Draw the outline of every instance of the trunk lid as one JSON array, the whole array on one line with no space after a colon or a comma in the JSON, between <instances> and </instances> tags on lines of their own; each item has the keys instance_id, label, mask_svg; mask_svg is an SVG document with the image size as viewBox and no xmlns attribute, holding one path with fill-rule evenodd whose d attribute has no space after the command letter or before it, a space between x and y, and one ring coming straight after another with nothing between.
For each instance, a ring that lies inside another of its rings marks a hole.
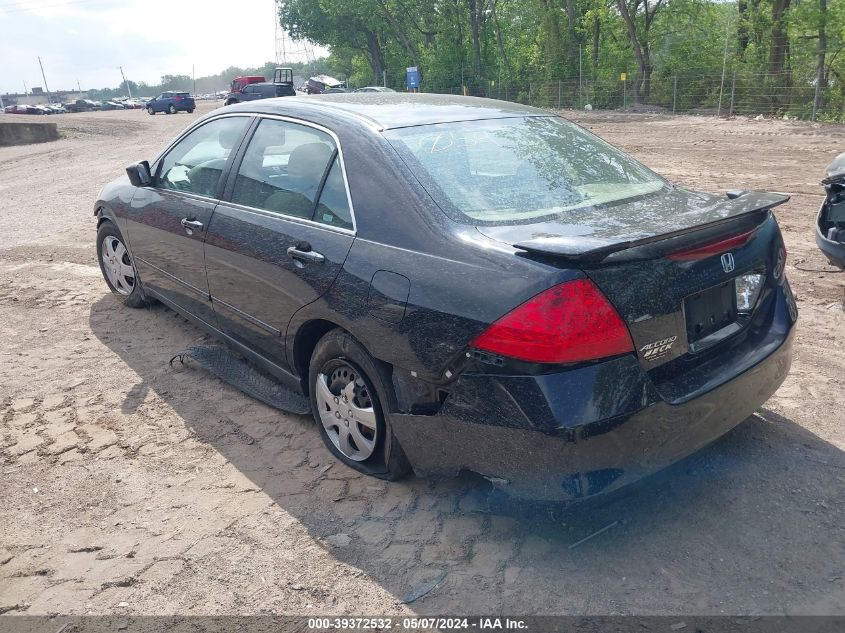
<instances>
[{"instance_id":1,"label":"trunk lid","mask_svg":"<svg viewBox=\"0 0 845 633\"><path fill-rule=\"evenodd\" d=\"M787 195L757 192L742 193L728 199L673 188L667 195L628 202L611 208L581 210L568 220L521 225L476 227L485 236L514 245L523 255L549 263L580 268L600 288L628 325L640 363L648 372L682 356L702 356L748 326L768 289L781 281L785 253L780 232L770 209L789 200ZM759 290L750 308L739 309L736 290L754 283L759 280Z\"/></svg>"},{"instance_id":2,"label":"trunk lid","mask_svg":"<svg viewBox=\"0 0 845 633\"><path fill-rule=\"evenodd\" d=\"M478 230L487 237L513 245L525 251L583 262L601 261L612 253L653 242L665 240L724 223L747 214L772 208L788 201L790 196L765 192L744 192L728 199L672 187L665 195L649 196L612 206L573 210L557 220L530 224L495 226L477 226Z\"/></svg>"}]
</instances>

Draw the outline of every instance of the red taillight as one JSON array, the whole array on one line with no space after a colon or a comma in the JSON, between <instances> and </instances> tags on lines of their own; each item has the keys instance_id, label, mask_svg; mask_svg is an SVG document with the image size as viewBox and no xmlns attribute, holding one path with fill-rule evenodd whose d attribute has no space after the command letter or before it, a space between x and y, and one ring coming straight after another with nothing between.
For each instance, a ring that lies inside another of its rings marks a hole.
<instances>
[{"instance_id":1,"label":"red taillight","mask_svg":"<svg viewBox=\"0 0 845 633\"><path fill-rule=\"evenodd\" d=\"M590 279L577 279L553 287L533 297L493 323L472 341L471 345L480 350L524 361L540 363L568 363L586 361L632 352L634 348L627 327L614 308Z\"/></svg>"},{"instance_id":2,"label":"red taillight","mask_svg":"<svg viewBox=\"0 0 845 633\"><path fill-rule=\"evenodd\" d=\"M183 97L181 96L177 96L173 99L175 99L175 101L179 101L183 100Z\"/></svg>"},{"instance_id":3,"label":"red taillight","mask_svg":"<svg viewBox=\"0 0 845 633\"><path fill-rule=\"evenodd\" d=\"M693 247L672 252L666 255L666 258L677 261L694 261L699 260L737 248L741 247L748 243L756 232L756 228L746 232L726 238L720 238L717 240Z\"/></svg>"}]
</instances>

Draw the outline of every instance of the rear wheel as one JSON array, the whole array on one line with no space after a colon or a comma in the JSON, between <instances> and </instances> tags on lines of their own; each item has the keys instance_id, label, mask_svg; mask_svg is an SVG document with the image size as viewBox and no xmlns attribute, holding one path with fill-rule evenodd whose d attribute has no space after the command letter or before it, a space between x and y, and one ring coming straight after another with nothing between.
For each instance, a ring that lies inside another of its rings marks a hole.
<instances>
[{"instance_id":1,"label":"rear wheel","mask_svg":"<svg viewBox=\"0 0 845 633\"><path fill-rule=\"evenodd\" d=\"M339 459L351 467L366 474L389 480L398 479L410 471L408 460L393 434L383 406L388 396L382 374L373 359L351 335L338 329L328 333L316 346L309 366L309 380L312 411L322 438L329 450Z\"/></svg>"},{"instance_id":2,"label":"rear wheel","mask_svg":"<svg viewBox=\"0 0 845 633\"><path fill-rule=\"evenodd\" d=\"M112 222L106 220L100 227L97 233L98 259L102 273L111 291L121 302L130 307L136 308L146 306L149 302L144 295L140 280L120 232Z\"/></svg>"},{"instance_id":3,"label":"rear wheel","mask_svg":"<svg viewBox=\"0 0 845 633\"><path fill-rule=\"evenodd\" d=\"M168 109L168 112L171 114L176 114L177 112L177 111L176 107L172 104L171 104Z\"/></svg>"},{"instance_id":4,"label":"rear wheel","mask_svg":"<svg viewBox=\"0 0 845 633\"><path fill-rule=\"evenodd\" d=\"M194 111L193 107L192 109L188 109L187 112L190 114L192 114Z\"/></svg>"}]
</instances>

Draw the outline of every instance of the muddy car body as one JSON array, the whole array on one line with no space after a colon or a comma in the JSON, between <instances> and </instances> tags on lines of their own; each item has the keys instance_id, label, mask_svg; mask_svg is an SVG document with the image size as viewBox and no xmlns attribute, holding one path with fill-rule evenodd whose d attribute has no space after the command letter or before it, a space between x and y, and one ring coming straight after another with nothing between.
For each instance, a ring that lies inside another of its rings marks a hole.
<instances>
[{"instance_id":1,"label":"muddy car body","mask_svg":"<svg viewBox=\"0 0 845 633\"><path fill-rule=\"evenodd\" d=\"M677 188L589 133L546 112L500 101L435 95L349 94L296 99L273 99L232 106L203 117L152 162L129 166L126 176L106 186L96 203L100 264L111 289L130 306L153 298L184 314L289 387L309 396L320 433L335 456L362 472L393 479L411 468L420 475L453 475L465 469L483 474L510 493L534 498L573 499L609 491L685 457L719 437L748 417L773 394L789 372L796 308L784 270L786 252L772 208L788 200L779 194L745 192L724 198ZM195 134L213 134L213 142L202 137L202 162L180 149ZM311 189L295 180L311 166Z\"/></svg>"}]
</instances>

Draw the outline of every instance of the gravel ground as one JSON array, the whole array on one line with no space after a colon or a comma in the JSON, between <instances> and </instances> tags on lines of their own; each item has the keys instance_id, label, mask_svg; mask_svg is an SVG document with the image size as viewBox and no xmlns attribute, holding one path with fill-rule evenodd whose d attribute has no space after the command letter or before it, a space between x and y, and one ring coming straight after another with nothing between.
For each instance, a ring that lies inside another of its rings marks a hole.
<instances>
[{"instance_id":1,"label":"gravel ground","mask_svg":"<svg viewBox=\"0 0 845 633\"><path fill-rule=\"evenodd\" d=\"M279 414L198 370L167 365L172 353L205 338L201 331L167 309L127 310L108 294L95 260L93 202L100 187L134 160L153 157L168 140L210 106L204 104L195 115L149 117L143 110L54 116L65 137L53 143L0 149L0 552L0 613L19 614L391 614L631 614L782 614L845 613L845 436L842 411L845 358L845 275L832 273L813 244L813 217L820 202L822 169L845 145L845 127L788 122L596 113L566 114L679 183L714 192L735 188L771 189L793 193L792 203L777 209L789 252L788 272L802 312L792 375L762 410L710 448L621 494L572 509L518 506L489 511L481 485L469 478L437 482L415 479L390 484L358 475L330 458L309 418ZM403 597L446 573L439 586L411 604L402 604ZM611 524L605 532L572 549L570 545Z\"/></svg>"}]
</instances>

